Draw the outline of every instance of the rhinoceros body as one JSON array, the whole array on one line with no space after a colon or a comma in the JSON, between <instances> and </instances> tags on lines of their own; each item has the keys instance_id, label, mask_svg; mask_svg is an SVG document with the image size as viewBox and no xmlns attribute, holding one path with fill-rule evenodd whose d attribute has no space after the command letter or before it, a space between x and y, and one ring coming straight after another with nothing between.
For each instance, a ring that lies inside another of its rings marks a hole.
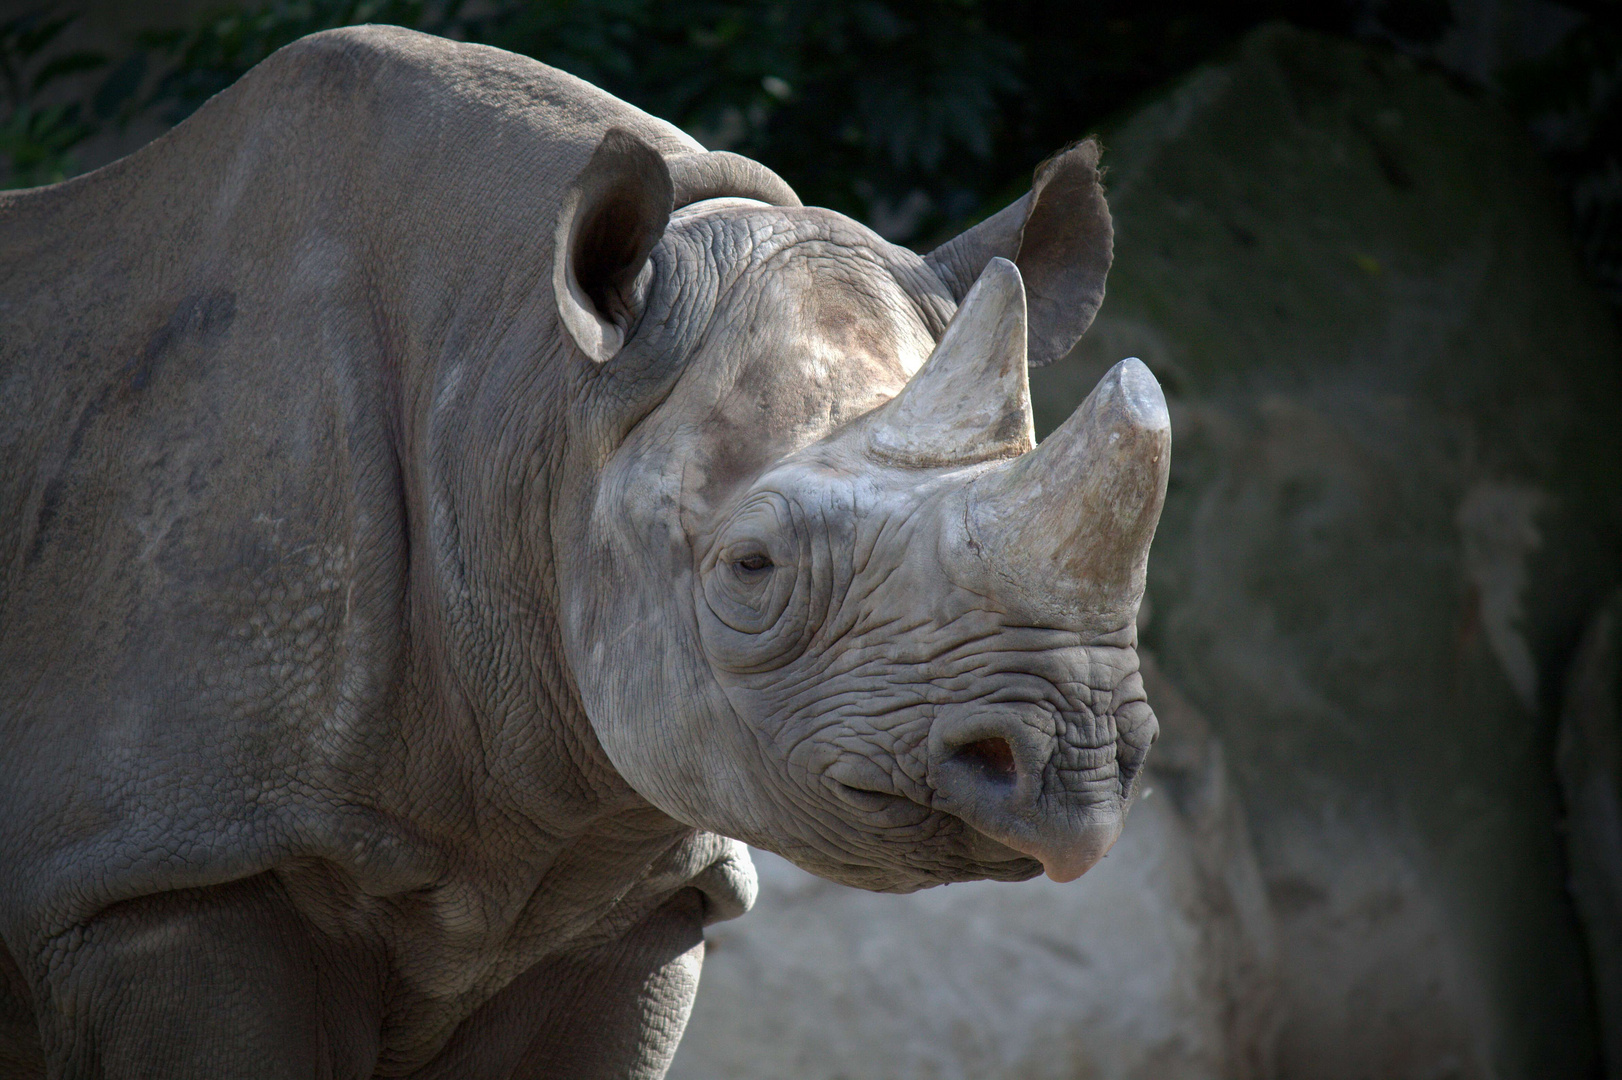
<instances>
[{"instance_id":1,"label":"rhinoceros body","mask_svg":"<svg viewBox=\"0 0 1622 1080\"><path fill-rule=\"evenodd\" d=\"M1044 165L1029 196L923 260L832 212L806 208L760 165L719 153L573 78L522 58L388 28L322 33L287 48L142 153L75 181L0 198L0 1076L662 1076L697 984L704 923L741 914L754 894L745 840L835 880L890 891L983 877L1077 876L1114 842L1155 725L1137 677L1134 619L1170 451L1163 399L1141 364L1120 364L1064 429L1034 449L1025 365L1067 351L1099 306L1111 237L1090 143Z\"/></svg>"}]
</instances>

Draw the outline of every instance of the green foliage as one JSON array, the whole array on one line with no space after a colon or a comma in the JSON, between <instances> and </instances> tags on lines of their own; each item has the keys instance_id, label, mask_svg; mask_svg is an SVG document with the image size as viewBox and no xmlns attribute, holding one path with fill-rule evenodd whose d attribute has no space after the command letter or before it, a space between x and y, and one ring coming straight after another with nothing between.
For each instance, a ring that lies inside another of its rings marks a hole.
<instances>
[{"instance_id":1,"label":"green foliage","mask_svg":"<svg viewBox=\"0 0 1622 1080\"><path fill-rule=\"evenodd\" d=\"M1581 0L1576 4L1585 19L1543 58L1512 69L1502 77L1508 100L1525 120L1570 193L1578 238L1585 256L1602 286L1616 303L1622 304L1622 3L1617 0Z\"/></svg>"},{"instance_id":2,"label":"green foliage","mask_svg":"<svg viewBox=\"0 0 1622 1080\"><path fill-rule=\"evenodd\" d=\"M925 242L987 212L1023 190L1034 164L1268 19L1376 39L1422 57L1435 47L1453 18L1447 0L1238 0L1216 5L1197 0L607 0L222 0L186 28L138 32L120 57L56 50L74 17L38 11L0 24L0 74L8 109L0 128L0 148L13 186L51 182L76 172L74 150L98 131L144 117L175 124L280 46L317 30L364 22L390 23L510 49L570 71L689 131L707 146L751 155L779 171L809 202L851 213L898 241ZM1528 119L1573 192L1579 229L1601 276L1622 295L1622 1L1568 0L1586 19L1548 58L1507 76L1508 97Z\"/></svg>"},{"instance_id":3,"label":"green foliage","mask_svg":"<svg viewBox=\"0 0 1622 1080\"><path fill-rule=\"evenodd\" d=\"M461 0L431 6L426 0L276 0L270 3L250 5L222 3L186 30L148 30L137 35L135 55L163 70L139 107L154 110L168 123L177 123L277 49L307 34L342 26L369 23L400 25L442 34L457 29L456 13Z\"/></svg>"},{"instance_id":4,"label":"green foliage","mask_svg":"<svg viewBox=\"0 0 1622 1080\"><path fill-rule=\"evenodd\" d=\"M77 163L70 152L96 130L81 101L47 103L44 96L58 81L106 66L107 58L97 53L78 51L49 55L50 47L74 20L74 15L52 17L40 9L0 23L0 76L8 112L0 128L0 151L9 159L12 186L29 186L60 181L77 170Z\"/></svg>"},{"instance_id":5,"label":"green foliage","mask_svg":"<svg viewBox=\"0 0 1622 1080\"><path fill-rule=\"evenodd\" d=\"M899 236L914 232L931 212L966 213L978 203L1006 110L1025 88L1022 43L986 22L987 5L965 0L906 2L799 0L663 3L646 0L576 0L562 3L518 5L475 28L480 38L570 70L684 127L713 149L730 149L757 157L782 172L810 201L856 214Z\"/></svg>"},{"instance_id":6,"label":"green foliage","mask_svg":"<svg viewBox=\"0 0 1622 1080\"><path fill-rule=\"evenodd\" d=\"M96 129L144 116L176 123L275 49L311 31L360 22L387 22L512 49L570 71L688 130L708 146L752 155L778 170L811 202L853 213L898 240L925 238L980 214L1024 184L1037 161L1086 133L1105 116L1211 53L1258 21L1284 14L1334 27L1344 8L1291 0L1242 0L1216 11L1194 0L1004 0L593 0L364 0L261 0L222 4L185 30L143 31L107 70L79 101L47 116L13 96L10 127L30 135L4 145L15 184L72 173L66 150Z\"/></svg>"},{"instance_id":7,"label":"green foliage","mask_svg":"<svg viewBox=\"0 0 1622 1080\"><path fill-rule=\"evenodd\" d=\"M1109 114L1218 50L1257 22L1282 15L1334 30L1349 19L1344 5L1271 0L1246 0L1218 6L1179 0L776 0L545 0L507 3L466 28L468 37L522 52L582 76L690 131L711 148L734 150L759 159L783 174L807 201L851 213L895 239L920 241L982 214L1024 185L1037 162L1088 132Z\"/></svg>"}]
</instances>

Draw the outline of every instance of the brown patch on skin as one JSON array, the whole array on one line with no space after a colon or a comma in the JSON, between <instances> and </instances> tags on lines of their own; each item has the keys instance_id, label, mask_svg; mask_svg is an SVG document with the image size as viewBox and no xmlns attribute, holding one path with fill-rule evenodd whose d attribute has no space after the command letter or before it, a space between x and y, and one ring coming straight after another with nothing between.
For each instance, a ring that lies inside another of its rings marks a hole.
<instances>
[{"instance_id":1,"label":"brown patch on skin","mask_svg":"<svg viewBox=\"0 0 1622 1080\"><path fill-rule=\"evenodd\" d=\"M703 421L704 429L722 434L713 440L698 493L707 505L718 506L740 483L755 476L772 461L815 440L888 399L905 384L909 367L919 363L932 343L929 332L898 284L892 296L874 294L874 282L853 278L850 268L823 254L830 241L818 239L797 243L772 255L773 271L747 309L716 314L747 328L749 353L736 362L737 376Z\"/></svg>"},{"instance_id":2,"label":"brown patch on skin","mask_svg":"<svg viewBox=\"0 0 1622 1080\"><path fill-rule=\"evenodd\" d=\"M1276 911L1286 918L1297 916L1308 911L1324 907L1329 902L1329 896L1319 885L1300 877L1284 877L1267 882L1268 895Z\"/></svg>"},{"instance_id":3,"label":"brown patch on skin","mask_svg":"<svg viewBox=\"0 0 1622 1080\"><path fill-rule=\"evenodd\" d=\"M67 451L61 466L45 487L36 518L34 535L23 561L24 569L34 564L43 552L45 538L58 513L65 485L65 474L73 461L81 451L87 431L104 411L111 391L106 389L82 412L70 438Z\"/></svg>"},{"instance_id":4,"label":"brown patch on skin","mask_svg":"<svg viewBox=\"0 0 1622 1080\"><path fill-rule=\"evenodd\" d=\"M836 296L818 296L813 292L811 299L824 299L828 302L815 306L813 324L819 338L830 348L837 349L848 355L859 355L871 358L882 366L893 362L897 352L896 342L881 331L881 319L873 318L873 312L863 312L861 316L840 301L844 298ZM830 288L815 292L827 294L835 291Z\"/></svg>"}]
</instances>

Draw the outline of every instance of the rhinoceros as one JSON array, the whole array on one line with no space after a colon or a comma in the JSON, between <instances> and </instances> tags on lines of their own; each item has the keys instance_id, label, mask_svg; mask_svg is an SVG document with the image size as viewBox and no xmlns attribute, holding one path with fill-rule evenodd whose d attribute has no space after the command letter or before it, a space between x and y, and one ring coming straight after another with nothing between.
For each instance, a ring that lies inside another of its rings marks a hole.
<instances>
[{"instance_id":1,"label":"rhinoceros","mask_svg":"<svg viewBox=\"0 0 1622 1080\"><path fill-rule=\"evenodd\" d=\"M0 937L0 1073L62 1077L658 1077L675 1049L697 984L705 925L746 911L755 889L745 841L839 882L892 892L969 879L1075 878L1115 841L1156 726L1137 671L1135 617L1167 476L1170 425L1161 391L1141 362L1122 361L1061 429L1035 446L1026 369L1066 353L1099 307L1113 241L1092 142L1045 162L1021 200L922 258L835 212L806 207L763 165L718 152L567 74L504 52L385 27L313 35L279 52L150 147L84 178L0 197Z\"/></svg>"}]
</instances>

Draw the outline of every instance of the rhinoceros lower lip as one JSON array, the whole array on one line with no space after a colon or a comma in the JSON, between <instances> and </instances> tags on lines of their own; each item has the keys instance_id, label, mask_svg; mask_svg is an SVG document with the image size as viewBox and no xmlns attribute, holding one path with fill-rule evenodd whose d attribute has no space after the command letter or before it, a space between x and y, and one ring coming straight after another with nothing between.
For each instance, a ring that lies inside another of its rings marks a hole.
<instances>
[{"instance_id":1,"label":"rhinoceros lower lip","mask_svg":"<svg viewBox=\"0 0 1622 1080\"><path fill-rule=\"evenodd\" d=\"M1088 828L1074 836L1047 842L1042 840L1009 842L1010 846L1042 863L1046 876L1058 883L1066 883L1076 880L1103 858L1113 846L1121 832L1117 822L1113 827Z\"/></svg>"},{"instance_id":2,"label":"rhinoceros lower lip","mask_svg":"<svg viewBox=\"0 0 1622 1080\"><path fill-rule=\"evenodd\" d=\"M1026 857L1040 862L1047 876L1056 882L1067 883L1080 877L1108 853L1120 835L1121 821L1116 817L1075 829L1055 830L1047 835L1039 827L1006 831L970 824L970 831L977 835L976 855L991 861L1006 861L1011 857ZM1006 852L1000 859L981 852L980 847Z\"/></svg>"},{"instance_id":3,"label":"rhinoceros lower lip","mask_svg":"<svg viewBox=\"0 0 1622 1080\"><path fill-rule=\"evenodd\" d=\"M1118 832L1099 848L1076 848L1064 851L1051 852L1044 856L1037 856L1043 864L1046 876L1058 883L1067 883L1078 878L1108 854L1118 837Z\"/></svg>"},{"instance_id":4,"label":"rhinoceros lower lip","mask_svg":"<svg viewBox=\"0 0 1622 1080\"><path fill-rule=\"evenodd\" d=\"M965 829L965 846L970 857L978 862L992 865L1029 861L1031 856L1013 848L999 840L971 826Z\"/></svg>"}]
</instances>

